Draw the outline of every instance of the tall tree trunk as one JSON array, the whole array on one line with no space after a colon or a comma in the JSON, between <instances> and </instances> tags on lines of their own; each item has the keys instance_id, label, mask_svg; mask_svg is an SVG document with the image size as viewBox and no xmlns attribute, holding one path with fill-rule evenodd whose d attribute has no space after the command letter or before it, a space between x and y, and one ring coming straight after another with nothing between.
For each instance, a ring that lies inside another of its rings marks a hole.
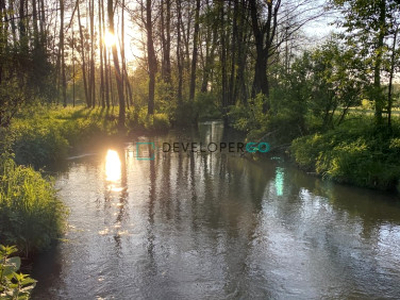
<instances>
[{"instance_id":1,"label":"tall tree trunk","mask_svg":"<svg viewBox=\"0 0 400 300\"><path fill-rule=\"evenodd\" d=\"M170 53L170 47L171 39L170 32L171 4L171 0L161 0L161 12L160 16L161 26L161 37L163 53L162 66L162 76L164 81L170 84L171 80L171 76Z\"/></svg>"},{"instance_id":2,"label":"tall tree trunk","mask_svg":"<svg viewBox=\"0 0 400 300\"><path fill-rule=\"evenodd\" d=\"M178 89L177 93L178 103L182 103L182 99L183 77L183 58L181 46L181 35L182 13L181 0L176 0L178 18L177 23L177 47L176 51L177 55L178 79Z\"/></svg>"},{"instance_id":3,"label":"tall tree trunk","mask_svg":"<svg viewBox=\"0 0 400 300\"><path fill-rule=\"evenodd\" d=\"M124 130L125 122L125 104L123 90L121 74L116 42L112 46L112 51L114 64L115 76L117 84L118 95L119 101L119 112L118 125L120 130ZM113 0L108 0L108 7L109 25L109 29L110 33L114 35L114 19Z\"/></svg>"},{"instance_id":4,"label":"tall tree trunk","mask_svg":"<svg viewBox=\"0 0 400 300\"><path fill-rule=\"evenodd\" d=\"M238 1L240 0L233 0L234 9L233 16L233 20L232 35L231 40L232 38L231 51L231 70L229 88L229 104L232 105L236 103L236 99L234 91L235 91L235 85L236 63L236 58L237 54L236 53L237 49L236 49L238 34L238 29L239 7Z\"/></svg>"},{"instance_id":5,"label":"tall tree trunk","mask_svg":"<svg viewBox=\"0 0 400 300\"><path fill-rule=\"evenodd\" d=\"M170 27L171 21L171 0L166 0L167 9L166 14L167 12L166 19L166 25L165 23L166 31L166 47L164 55L165 65L165 69L166 81L167 83L171 83L171 63L170 59L171 39L171 31Z\"/></svg>"},{"instance_id":6,"label":"tall tree trunk","mask_svg":"<svg viewBox=\"0 0 400 300\"><path fill-rule=\"evenodd\" d=\"M377 56L374 68L374 86L375 94L374 92L375 100L375 119L377 124L382 124L383 120L382 117L382 113L384 105L384 101L381 89L381 76L382 58L384 43L386 24L386 0L380 0L380 10L379 21L380 27L378 36L377 47Z\"/></svg>"},{"instance_id":7,"label":"tall tree trunk","mask_svg":"<svg viewBox=\"0 0 400 300\"><path fill-rule=\"evenodd\" d=\"M85 44L83 32L82 28L80 11L80 7L79 2L77 7L78 17L78 21L80 36L81 43L81 47L82 67L82 75L84 84L85 96L87 107L90 107L90 102L88 92L87 80L86 75L86 70L85 51Z\"/></svg>"},{"instance_id":8,"label":"tall tree trunk","mask_svg":"<svg viewBox=\"0 0 400 300\"><path fill-rule=\"evenodd\" d=\"M220 56L221 60L222 92L222 106L225 110L228 104L227 97L227 82L226 61L226 53L225 32L225 17L224 6L224 2L225 1L221 0L220 7L220 18L221 26L220 30L221 42Z\"/></svg>"},{"instance_id":9,"label":"tall tree trunk","mask_svg":"<svg viewBox=\"0 0 400 300\"><path fill-rule=\"evenodd\" d=\"M238 26L237 66L236 81L234 89L234 97L235 101L239 96L239 98L243 104L247 104L247 97L248 99L247 90L245 77L245 73L246 59L247 57L245 51L249 33L245 26L247 19L248 15L248 11L246 8L246 0L241 0L241 4L240 8Z\"/></svg>"},{"instance_id":10,"label":"tall tree trunk","mask_svg":"<svg viewBox=\"0 0 400 300\"><path fill-rule=\"evenodd\" d=\"M105 98L104 77L104 64L103 59L104 59L103 55L104 47L103 35L102 22L102 10L101 1L99 0L98 3L98 15L99 21L98 19L99 25L99 46L100 66L100 92L101 102L102 108L105 108Z\"/></svg>"},{"instance_id":11,"label":"tall tree trunk","mask_svg":"<svg viewBox=\"0 0 400 300\"><path fill-rule=\"evenodd\" d=\"M395 29L393 40L393 43L391 51L391 57L390 72L389 76L388 97L388 127L391 128L391 123L392 105L393 101L392 97L393 81L395 66L396 60L395 62L396 52L396 48L398 32L399 29L398 24Z\"/></svg>"},{"instance_id":12,"label":"tall tree trunk","mask_svg":"<svg viewBox=\"0 0 400 300\"><path fill-rule=\"evenodd\" d=\"M267 12L266 19L262 22L257 5L256 0L250 0L251 21L256 47L256 54L255 73L252 90L252 97L255 97L259 92L266 96L267 100L263 104L263 112L266 113L269 109L268 99L269 97L269 82L267 72L268 64L276 34L278 12L280 8L281 0L277 0L273 6L272 1L267 1ZM260 20L262 23L261 25L259 24Z\"/></svg>"},{"instance_id":13,"label":"tall tree trunk","mask_svg":"<svg viewBox=\"0 0 400 300\"><path fill-rule=\"evenodd\" d=\"M148 58L149 78L149 88L148 111L148 115L154 115L154 105L155 83L155 77L157 69L155 52L154 48L153 39L153 28L151 8L152 0L146 0L146 19L147 41L147 54Z\"/></svg>"},{"instance_id":14,"label":"tall tree trunk","mask_svg":"<svg viewBox=\"0 0 400 300\"><path fill-rule=\"evenodd\" d=\"M108 110L110 107L110 103L109 82L109 75L108 50L106 46L105 46L103 41L103 50L104 70L105 91L105 97L106 103ZM104 38L106 29L105 18L104 4L103 0L100 0L101 10L101 18L100 22L102 23L102 35Z\"/></svg>"},{"instance_id":15,"label":"tall tree trunk","mask_svg":"<svg viewBox=\"0 0 400 300\"><path fill-rule=\"evenodd\" d=\"M73 96L72 98L73 102L73 107L75 107L76 103L76 82L75 75L76 77L75 70L75 45L74 30L72 30L72 46L71 44L72 52L72 72Z\"/></svg>"},{"instance_id":16,"label":"tall tree trunk","mask_svg":"<svg viewBox=\"0 0 400 300\"><path fill-rule=\"evenodd\" d=\"M96 106L96 96L95 75L95 61L94 40L95 39L94 32L94 0L89 0L90 25L91 38L90 51L91 51L90 55L91 59L90 60L91 64L90 79L90 96L92 108Z\"/></svg>"},{"instance_id":17,"label":"tall tree trunk","mask_svg":"<svg viewBox=\"0 0 400 300\"><path fill-rule=\"evenodd\" d=\"M121 22L121 47L120 45L121 52L122 66L122 70L123 86L126 90L128 92L130 91L129 82L127 74L126 62L125 51L125 4L125 0L122 0ZM126 105L129 111L129 109L130 104L127 97L125 97L126 101Z\"/></svg>"},{"instance_id":18,"label":"tall tree trunk","mask_svg":"<svg viewBox=\"0 0 400 300\"><path fill-rule=\"evenodd\" d=\"M197 63L199 35L200 21L199 12L200 14L200 0L196 0L195 18L195 22L193 40L193 48L192 61L191 74L190 89L189 100L193 101L195 96L196 80L196 75Z\"/></svg>"},{"instance_id":19,"label":"tall tree trunk","mask_svg":"<svg viewBox=\"0 0 400 300\"><path fill-rule=\"evenodd\" d=\"M62 88L63 102L63 106L66 107L67 106L66 85L65 61L64 37L64 0L60 0L60 34L59 38L60 40L59 45L61 52L61 76Z\"/></svg>"}]
</instances>

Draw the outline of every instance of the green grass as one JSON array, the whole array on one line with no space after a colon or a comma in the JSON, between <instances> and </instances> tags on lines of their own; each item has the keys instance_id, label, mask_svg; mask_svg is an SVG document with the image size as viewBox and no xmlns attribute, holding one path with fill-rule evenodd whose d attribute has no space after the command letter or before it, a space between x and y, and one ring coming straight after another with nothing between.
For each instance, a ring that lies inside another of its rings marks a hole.
<instances>
[{"instance_id":1,"label":"green grass","mask_svg":"<svg viewBox=\"0 0 400 300\"><path fill-rule=\"evenodd\" d=\"M311 135L299 138L293 141L291 146L290 153L298 165L304 169L315 171L322 176L340 182L350 183L358 186L389 190L394 189L400 180L400 123L398 119L394 119L392 131L390 131L385 128L376 128L372 117L363 116L362 118L348 119L340 126L325 133Z\"/></svg>"},{"instance_id":2,"label":"green grass","mask_svg":"<svg viewBox=\"0 0 400 300\"><path fill-rule=\"evenodd\" d=\"M55 189L51 180L46 180L41 174L30 167L18 166L9 155L3 154L0 158L0 240L6 244L14 244L26 255L36 251L45 249L63 232L67 211L62 202L57 198Z\"/></svg>"},{"instance_id":3,"label":"green grass","mask_svg":"<svg viewBox=\"0 0 400 300\"><path fill-rule=\"evenodd\" d=\"M86 109L82 107L70 108L64 108L59 106L50 108L42 107L37 108L33 111L27 110L20 114L14 119L9 132L13 137L12 150L15 154L15 159L17 164L26 165L31 165L37 168L50 164L66 157L70 149L75 146L90 143L93 138L97 139L118 134L117 127L118 109L104 110L100 108L92 109Z\"/></svg>"},{"instance_id":4,"label":"green grass","mask_svg":"<svg viewBox=\"0 0 400 300\"><path fill-rule=\"evenodd\" d=\"M48 165L65 158L72 147L88 145L95 141L99 141L107 137L121 135L118 129L118 107L111 108L108 110L100 108L88 109L82 106L64 108L61 106L54 106L52 107L36 107L31 110L28 109L19 114L13 121L10 130L7 135L12 137L12 144L11 149L15 154L15 159L18 164L25 165L31 165L38 168ZM169 119L167 114L157 113L149 117L147 115L147 108L143 108L137 113L128 110L126 117L126 129L124 135L136 134L165 133L171 126Z\"/></svg>"}]
</instances>

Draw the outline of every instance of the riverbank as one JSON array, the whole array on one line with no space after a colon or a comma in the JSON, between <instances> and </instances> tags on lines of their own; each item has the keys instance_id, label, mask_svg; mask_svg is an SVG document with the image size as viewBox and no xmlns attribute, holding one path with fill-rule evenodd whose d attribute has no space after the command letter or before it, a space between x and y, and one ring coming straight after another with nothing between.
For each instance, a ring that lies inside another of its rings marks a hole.
<instances>
[{"instance_id":1,"label":"riverbank","mask_svg":"<svg viewBox=\"0 0 400 300\"><path fill-rule=\"evenodd\" d=\"M247 142L268 142L271 146L271 150L278 152L286 152L297 166L307 172L311 172L323 178L360 187L396 192L400 192L400 120L397 116L392 118L390 128L386 122L380 126L377 125L373 115L351 112L337 124L326 127L322 121L307 113L303 118L295 118L289 114L276 114L271 113L268 117L261 113L260 101L253 106L253 111L234 109L230 115L230 126L247 134Z\"/></svg>"},{"instance_id":2,"label":"riverbank","mask_svg":"<svg viewBox=\"0 0 400 300\"><path fill-rule=\"evenodd\" d=\"M15 153L15 161L20 165L31 165L36 168L42 168L64 159L73 151L79 152L88 145L92 145L106 138L115 137L123 138L135 134L150 134L155 132L159 133L167 131L170 127L169 121L166 115L162 114L156 114L150 118L147 117L145 111L141 111L136 114L128 112L125 129L121 132L118 128L118 107L113 107L108 110L100 108L88 109L82 106L64 108L60 106L53 106L51 107L40 107L33 110L25 110L15 118L9 130L6 134L8 142L7 146L11 152Z\"/></svg>"},{"instance_id":3,"label":"riverbank","mask_svg":"<svg viewBox=\"0 0 400 300\"><path fill-rule=\"evenodd\" d=\"M45 249L62 235L66 224L67 209L59 199L51 177L39 170L46 170L75 152L81 152L88 146L99 143L103 143L105 139L122 138L134 134L147 134L153 132L164 132L171 126L164 114L156 114L151 119L147 118L145 113L141 113L128 115L126 128L122 133L118 131L117 121L118 115L118 108L107 110L99 108L93 109L87 109L83 107L65 108L58 106L47 107L40 106L30 109L26 109L16 115L9 128L0 130L0 149L2 154L0 159L0 241L5 244L17 245L19 254L26 257Z\"/></svg>"},{"instance_id":4,"label":"riverbank","mask_svg":"<svg viewBox=\"0 0 400 300\"><path fill-rule=\"evenodd\" d=\"M339 182L351 184L356 186L389 191L400 191L399 181L400 179L400 122L396 118L393 122L391 130L381 129L375 126L372 117L363 116L362 118L354 118L346 120L343 124L331 130L321 133L316 133L306 136L298 138L292 141L289 152L295 163L301 168L307 171L312 171L324 178Z\"/></svg>"}]
</instances>

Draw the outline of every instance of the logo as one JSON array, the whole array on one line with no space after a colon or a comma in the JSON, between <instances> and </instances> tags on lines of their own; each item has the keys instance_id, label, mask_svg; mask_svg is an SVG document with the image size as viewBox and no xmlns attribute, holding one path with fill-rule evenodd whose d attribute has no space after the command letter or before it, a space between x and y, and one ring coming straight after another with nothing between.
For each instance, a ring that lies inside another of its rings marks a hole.
<instances>
[{"instance_id":1,"label":"logo","mask_svg":"<svg viewBox=\"0 0 400 300\"><path fill-rule=\"evenodd\" d=\"M158 150L164 153L227 153L239 153L243 154L247 152L250 153L266 153L270 151L270 144L266 142L261 142L257 143L251 142L246 143L238 142L218 142L220 143L212 142L207 143L197 142L163 142L161 146L157 147L154 142L136 142L136 160L155 160L155 151Z\"/></svg>"},{"instance_id":2,"label":"logo","mask_svg":"<svg viewBox=\"0 0 400 300\"><path fill-rule=\"evenodd\" d=\"M139 142L137 143L136 144L136 159L139 160L154 160L155 158L155 153L156 147L154 142Z\"/></svg>"}]
</instances>

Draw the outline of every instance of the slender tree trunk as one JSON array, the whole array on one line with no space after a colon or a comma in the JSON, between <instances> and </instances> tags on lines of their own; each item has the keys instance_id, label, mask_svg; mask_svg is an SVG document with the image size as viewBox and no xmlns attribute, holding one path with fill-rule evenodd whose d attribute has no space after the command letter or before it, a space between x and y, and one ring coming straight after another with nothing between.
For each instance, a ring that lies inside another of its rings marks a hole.
<instances>
[{"instance_id":1,"label":"slender tree trunk","mask_svg":"<svg viewBox=\"0 0 400 300\"><path fill-rule=\"evenodd\" d=\"M155 82L155 77L157 69L156 63L156 59L153 41L153 32L152 13L151 8L152 0L146 0L146 19L147 41L147 49L149 73L149 90L148 111L148 115L154 115L154 104Z\"/></svg>"},{"instance_id":2,"label":"slender tree trunk","mask_svg":"<svg viewBox=\"0 0 400 300\"><path fill-rule=\"evenodd\" d=\"M236 49L238 34L238 24L239 10L238 5L239 7L238 1L240 0L233 0L234 5L232 34L231 53L231 70L229 88L229 104L232 105L236 103L236 99L234 91L235 91L235 85L236 63Z\"/></svg>"},{"instance_id":3,"label":"slender tree trunk","mask_svg":"<svg viewBox=\"0 0 400 300\"><path fill-rule=\"evenodd\" d=\"M226 108L228 104L227 97L227 82L226 61L226 53L225 32L225 17L224 6L224 2L225 1L221 0L220 7L220 20L221 24L220 35L221 43L220 56L221 60L222 90L222 108Z\"/></svg>"},{"instance_id":4,"label":"slender tree trunk","mask_svg":"<svg viewBox=\"0 0 400 300\"><path fill-rule=\"evenodd\" d=\"M105 108L105 97L104 78L104 65L103 61L104 57L103 58L104 44L103 38L102 23L102 16L101 1L99 0L98 3L99 31L99 46L100 66L100 95L102 108Z\"/></svg>"},{"instance_id":5,"label":"slender tree trunk","mask_svg":"<svg viewBox=\"0 0 400 300\"><path fill-rule=\"evenodd\" d=\"M90 80L90 95L92 107L96 107L96 96L95 75L95 62L94 41L94 0L89 0L90 23L91 40L91 44L90 51L91 51L90 55L91 59L90 60L91 64L91 68L90 75L91 75Z\"/></svg>"},{"instance_id":6,"label":"slender tree trunk","mask_svg":"<svg viewBox=\"0 0 400 300\"><path fill-rule=\"evenodd\" d=\"M64 38L64 0L60 0L60 37L59 35L60 40L59 45L61 52L61 74L62 88L63 102L63 106L66 107L67 106L66 85L65 61L65 57Z\"/></svg>"},{"instance_id":7,"label":"slender tree trunk","mask_svg":"<svg viewBox=\"0 0 400 300\"><path fill-rule=\"evenodd\" d=\"M82 75L84 84L85 96L87 107L90 107L90 102L88 92L87 81L86 74L86 70L85 51L85 43L84 38L81 21L80 9L80 5L78 4L77 8L78 16L78 21L80 36L81 44L81 48L82 54L81 52L82 60Z\"/></svg>"},{"instance_id":8,"label":"slender tree trunk","mask_svg":"<svg viewBox=\"0 0 400 300\"><path fill-rule=\"evenodd\" d=\"M182 13L181 0L176 0L178 18L177 23L177 47L176 51L177 55L178 79L178 89L177 93L178 103L182 103L182 99L183 77L183 57L181 47L181 35Z\"/></svg>"},{"instance_id":9,"label":"slender tree trunk","mask_svg":"<svg viewBox=\"0 0 400 300\"><path fill-rule=\"evenodd\" d=\"M200 23L200 19L199 15L200 11L200 0L196 0L195 21L193 40L193 48L192 61L191 74L190 89L189 100L193 101L195 96L196 80L196 71L197 65L198 47L199 33Z\"/></svg>"},{"instance_id":10,"label":"slender tree trunk","mask_svg":"<svg viewBox=\"0 0 400 300\"><path fill-rule=\"evenodd\" d=\"M109 74L108 51L107 47L104 44L104 40L103 43L103 50L104 70L105 90L105 97L106 103L108 110L110 107L110 103L109 82ZM100 22L102 23L102 35L104 38L105 34L106 26L105 21L105 17L104 4L103 0L100 0L101 10L101 18Z\"/></svg>"},{"instance_id":11,"label":"slender tree trunk","mask_svg":"<svg viewBox=\"0 0 400 300\"><path fill-rule=\"evenodd\" d=\"M117 82L117 86L119 102L119 116L118 121L119 129L122 130L124 129L125 121L125 102L123 92L122 80L117 49L115 42L112 47L112 51L114 63L115 77ZM109 30L111 34L114 34L114 19L113 0L108 0L108 6L109 26Z\"/></svg>"},{"instance_id":12,"label":"slender tree trunk","mask_svg":"<svg viewBox=\"0 0 400 300\"><path fill-rule=\"evenodd\" d=\"M121 47L120 45L121 52L122 68L123 88L127 90L128 91L129 82L128 80L126 64L125 51L125 16L124 18L125 12L125 0L122 0L121 22ZM127 97L125 96L126 101L126 105L128 109L129 111L130 105L130 104ZM124 95L126 95L125 92Z\"/></svg>"},{"instance_id":13,"label":"slender tree trunk","mask_svg":"<svg viewBox=\"0 0 400 300\"><path fill-rule=\"evenodd\" d=\"M386 19L386 0L380 0L380 12L379 21L380 27L378 36L377 47L377 56L374 68L374 86L375 94L374 92L375 100L375 119L377 124L382 124L383 120L382 115L384 104L383 96L381 89L381 74L382 58L384 42L385 35Z\"/></svg>"},{"instance_id":14,"label":"slender tree trunk","mask_svg":"<svg viewBox=\"0 0 400 300\"><path fill-rule=\"evenodd\" d=\"M393 43L391 51L392 51L391 56L391 61L389 78L388 95L388 126L391 130L391 124L392 104L393 100L392 97L393 81L395 66L396 60L395 62L396 50L397 38L399 27L398 29L398 25L395 29L393 40Z\"/></svg>"},{"instance_id":15,"label":"slender tree trunk","mask_svg":"<svg viewBox=\"0 0 400 300\"><path fill-rule=\"evenodd\" d=\"M75 75L76 77L75 70L75 43L74 34L74 30L72 30L72 43L71 47L72 49L72 69L73 93L73 107L75 107L76 103L76 88Z\"/></svg>"},{"instance_id":16,"label":"slender tree trunk","mask_svg":"<svg viewBox=\"0 0 400 300\"><path fill-rule=\"evenodd\" d=\"M171 63L170 59L171 39L171 31L170 27L171 21L171 0L166 0L167 9L166 14L167 12L166 19L166 25L165 23L166 29L166 47L164 56L165 62L165 71L166 79L167 83L171 83Z\"/></svg>"}]
</instances>

